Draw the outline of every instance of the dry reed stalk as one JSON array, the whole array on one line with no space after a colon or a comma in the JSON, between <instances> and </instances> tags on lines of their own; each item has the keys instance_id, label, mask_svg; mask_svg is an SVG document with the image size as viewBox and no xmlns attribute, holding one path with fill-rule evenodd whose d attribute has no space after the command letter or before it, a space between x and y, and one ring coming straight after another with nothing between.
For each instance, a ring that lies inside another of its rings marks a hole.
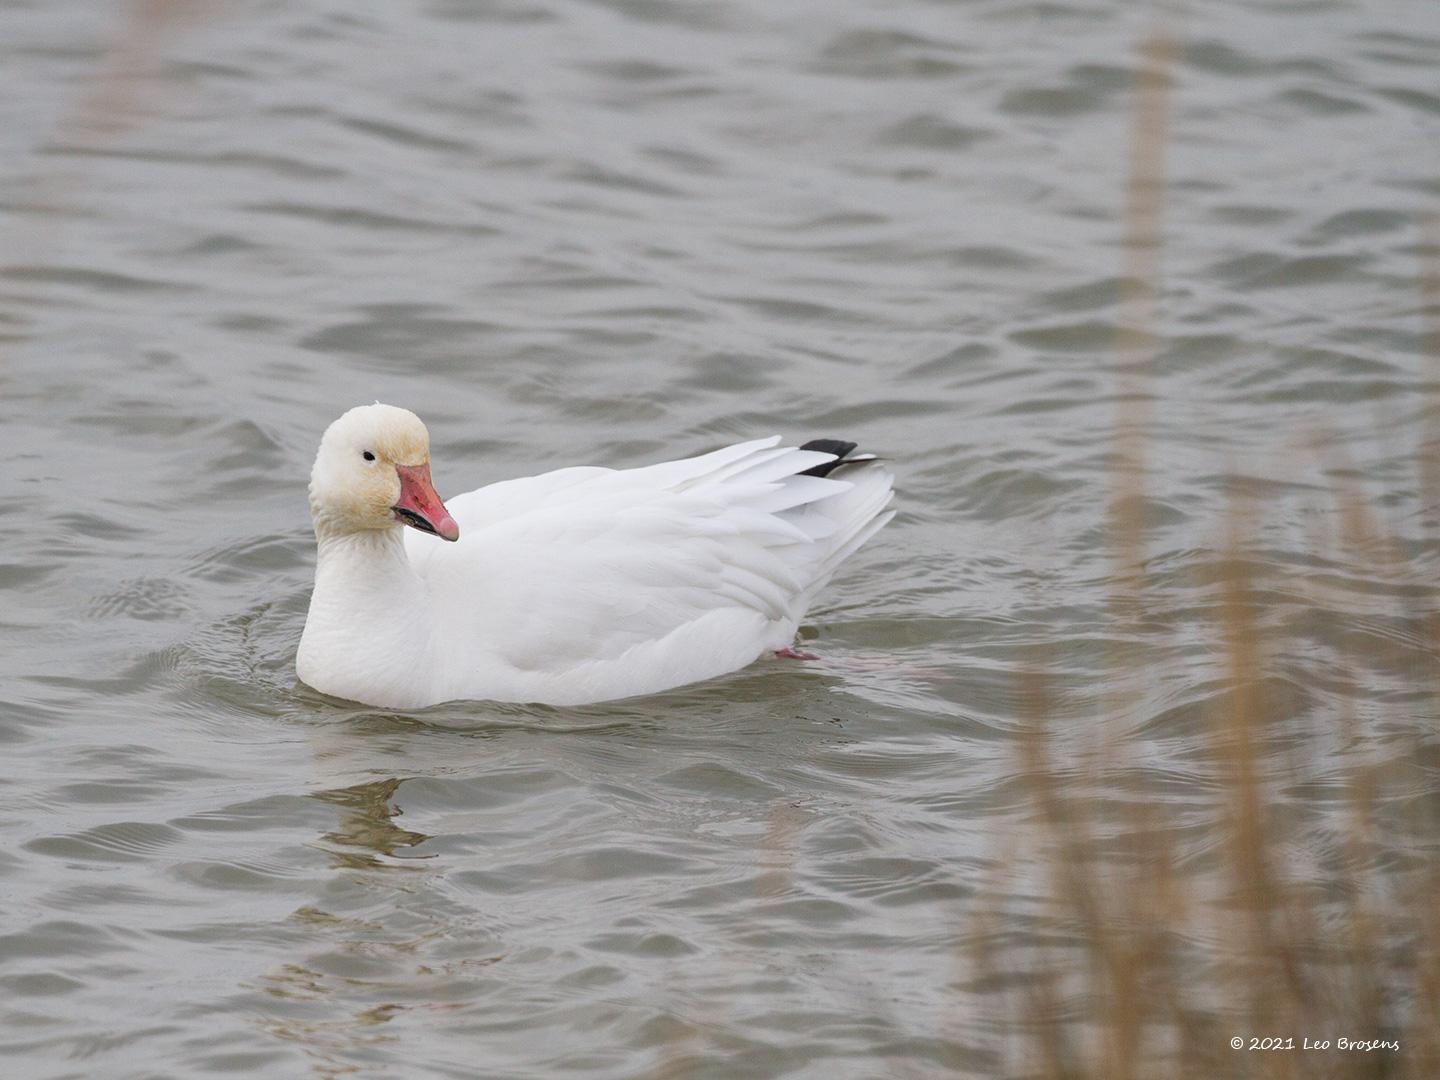
<instances>
[{"instance_id":1,"label":"dry reed stalk","mask_svg":"<svg viewBox=\"0 0 1440 1080\"><path fill-rule=\"evenodd\" d=\"M1161 28L1140 42L1123 217L1124 264L1117 305L1117 394L1110 498L1106 513L1114 563L1110 600L1115 626L1102 712L1102 739L1091 766L1096 780L1117 766L1126 721L1143 695L1142 677L1129 651L1143 632L1146 492L1146 443L1153 420L1152 383L1160 278L1172 72L1178 56L1178 42ZM1135 836L1150 835L1151 829L1142 823Z\"/></svg>"},{"instance_id":2,"label":"dry reed stalk","mask_svg":"<svg viewBox=\"0 0 1440 1080\"><path fill-rule=\"evenodd\" d=\"M1440 214L1432 213L1423 218L1420 287L1425 333L1423 341L1427 381L1425 392L1419 478L1422 503L1423 536L1433 544L1440 535ZM1423 914L1416 934L1418 964L1416 1021L1407 1032L1407 1038L1415 1050L1415 1076L1440 1076L1440 902L1440 855L1431 843L1430 872L1417 890L1412 902ZM1431 592L1418 620L1423 629L1424 650L1432 665L1440 659L1440 608ZM1417 811L1410 819L1415 836L1440 836L1440 821L1424 819L1416 799ZM1440 679L1433 680L1436 684L1430 698L1432 715L1440 716ZM1425 761L1424 749L1417 747L1416 761Z\"/></svg>"},{"instance_id":3,"label":"dry reed stalk","mask_svg":"<svg viewBox=\"0 0 1440 1080\"><path fill-rule=\"evenodd\" d=\"M1423 219L1421 225L1421 261L1419 285L1423 325L1422 350L1425 357L1419 464L1422 534L1433 543L1440 538L1440 214L1431 213ZM1425 639L1426 651L1431 659L1440 659L1440 608L1432 604L1420 619ZM1432 699L1436 713L1440 716L1440 686Z\"/></svg>"},{"instance_id":4,"label":"dry reed stalk","mask_svg":"<svg viewBox=\"0 0 1440 1080\"><path fill-rule=\"evenodd\" d=\"M1003 1001L1001 1012L1005 1015L1016 1015L1008 985L1003 975L997 945L1005 919L1005 906L1002 898L1006 893L1005 882L1009 875L1009 862L1002 856L991 860L986 881L979 889L968 919L955 933L955 988L968 988L972 995L988 994ZM960 1044L968 1018L965 1000L957 994L954 1001L949 1042ZM1011 1075L1008 1035L1003 1035L996 1055L1002 1067L994 1072Z\"/></svg>"},{"instance_id":5,"label":"dry reed stalk","mask_svg":"<svg viewBox=\"0 0 1440 1080\"><path fill-rule=\"evenodd\" d=\"M1004 907L997 899L980 917L989 929L972 953L983 985L1019 982L1021 1029L1031 1054L1023 1075L1049 1078L1236 1077L1426 1077L1440 1074L1440 866L1433 843L1420 845L1430 871L1401 879L1421 887L1387 901L1384 861L1407 850L1406 837L1382 839L1377 820L1385 763L1371 754L1343 771L1345 813L1339 894L1321 864L1306 861L1270 792L1279 778L1310 779L1291 755L1293 720L1269 690L1292 643L1261 624L1267 596L1250 543L1258 532L1255 508L1235 496L1220 564L1215 648L1229 685L1206 736L1216 770L1225 836L1216 870L1180 877L1173 820L1157 806L1130 803L1120 866L1087 807L1108 768L1117 773L1128 748L1120 719L1139 698L1139 684L1117 655L1107 717L1111 722L1087 790L1057 765L1049 721L1055 713L1052 681L1042 665L1019 674L1023 724L1017 745L1035 817L1040 854L1052 873L1052 911L1084 944L1078 969L1054 946L1035 950L1019 975L993 943ZM1117 566L1111 606L1118 640L1139 642L1145 606L1145 449L1151 420L1150 361L1154 351L1173 40L1157 33L1143 45L1126 201L1126 262L1117 345L1120 385L1108 522ZM1399 534L1385 524L1332 454L1329 475L1337 490L1337 560L1350 579L1379 574L1392 591L1433 600L1419 619L1431 657L1440 635L1431 589L1404 591L1411 569ZM1353 706L1365 673L1395 673L1404 646L1363 626L1334 642L1341 702L1337 716L1317 707L1303 717L1341 725L1351 754L1373 739ZM1335 1034L1372 1038L1393 1034L1396 1010L1407 1013L1405 1055L1231 1052L1231 1036ZM1440 406L1426 409L1420 486L1429 512L1440 510ZM1432 322L1430 391L1440 388L1440 246L1431 242L1424 290ZM1196 959L1177 943L1203 936L1202 921L1222 947ZM1310 610L1345 613L1355 595L1336 585L1336 596ZM1399 943L1414 944L1414 964L1394 960ZM1097 1039L1077 1039L1076 1023L1089 1023ZM1414 992L1391 984L1409 970ZM1415 674L1433 683L1433 670Z\"/></svg>"},{"instance_id":6,"label":"dry reed stalk","mask_svg":"<svg viewBox=\"0 0 1440 1080\"><path fill-rule=\"evenodd\" d=\"M1135 113L1132 120L1124 213L1123 247L1125 259L1118 300L1116 350L1119 379L1109 532L1115 547L1121 582L1128 586L1124 610L1137 610L1141 594L1138 584L1143 565L1146 442L1153 419L1151 383L1160 287L1166 176L1166 152L1169 140L1171 75L1178 56L1178 42L1159 28L1139 45L1140 66L1137 73Z\"/></svg>"},{"instance_id":7,"label":"dry reed stalk","mask_svg":"<svg viewBox=\"0 0 1440 1080\"><path fill-rule=\"evenodd\" d=\"M659 1051L655 1067L649 1074L651 1080L683 1080L693 1074L698 1054L695 1045L700 1033L694 1026L677 1018L671 1018L671 1022L666 1025L663 1041Z\"/></svg>"},{"instance_id":8,"label":"dry reed stalk","mask_svg":"<svg viewBox=\"0 0 1440 1080\"><path fill-rule=\"evenodd\" d=\"M1217 764L1225 834L1218 874L1225 880L1220 903L1148 903L1152 897L1185 893L1162 829L1147 838L1146 860L1119 868L1103 864L1097 834L1069 775L1057 765L1047 718L1055 713L1051 680L1043 669L1029 668L1020 677L1025 724L1018 746L1054 884L1054 909L1084 943L1086 985L1077 992L1063 953L1047 947L1023 984L1022 1007L1032 1063L1024 1074L1052 1078L1263 1076L1281 1078L1429 1077L1440 1058L1440 1032L1434 1023L1440 998L1440 911L1433 902L1440 876L1434 841L1422 841L1417 853L1429 856L1429 873L1407 875L1412 888L1386 900L1385 857L1408 849L1405 835L1382 839L1375 819L1383 781L1382 760L1367 756L1344 769L1341 890L1327 901L1323 866L1305 861L1288 873L1284 864L1296 856L1292 835L1270 808L1276 717L1266 690L1273 660L1289 643L1262 629L1258 616L1265 596L1248 548L1255 529L1253 507L1234 503L1219 582L1216 650L1226 664L1229 686L1207 735ZM1407 1053L1226 1053L1231 1033L1395 1038L1397 1010L1408 1014L1402 1044ZM1375 552L1399 550L1355 491L1343 488L1336 506L1342 525L1338 558L1358 574L1374 566ZM1190 1003L1186 992L1200 973L1175 947L1176 940L1197 934L1196 911L1204 911L1229 960L1212 983L1224 999ZM1395 670L1388 639L1340 638L1341 685L1367 671ZM1316 726L1334 721L1349 735L1346 753L1356 753L1375 738L1347 702L1335 714L1320 708L1308 715ZM1075 1004L1085 1004L1100 1036L1093 1046L1075 1038ZM988 948L979 965L991 972L1005 969L1005 960ZM1155 817L1138 813L1134 821L1153 825ZM1396 952L1409 942L1414 962ZM1304 770L1293 766L1288 773L1305 781Z\"/></svg>"},{"instance_id":9,"label":"dry reed stalk","mask_svg":"<svg viewBox=\"0 0 1440 1080\"><path fill-rule=\"evenodd\" d=\"M62 135L72 129L93 134L108 134L123 129L138 112L140 88L166 40L188 21L203 17L209 5L208 0L132 0L124 27L109 50L109 59L90 84L88 91L82 96L74 113L59 125Z\"/></svg>"},{"instance_id":10,"label":"dry reed stalk","mask_svg":"<svg viewBox=\"0 0 1440 1080\"><path fill-rule=\"evenodd\" d=\"M1156 347L1173 71L1178 57L1178 41L1161 27L1140 43L1127 172L1123 245L1125 259L1118 299L1116 344L1118 387L1109 525L1115 565L1111 602L1117 625L1111 635L1138 643L1143 633L1147 446L1153 421L1153 361ZM1094 843L1072 822L1068 838L1060 836L1058 818L1051 827L1058 845L1070 844L1070 896L1083 904L1083 924L1093 963L1102 974L1102 1058L1107 1076L1122 1080L1134 1078L1150 1016L1145 984L1147 954L1156 947L1154 935L1147 930L1150 903L1173 903L1167 875L1159 872L1151 882L1135 874L1135 867L1169 865L1156 845L1162 826L1147 802L1131 798L1129 830L1122 838L1127 865L1116 878L1087 853ZM1118 650L1111 663L1106 733L1094 772L1096 780L1122 767L1125 720L1143 696L1142 673ZM1097 886L1119 900L1121 910L1106 913L1093 891Z\"/></svg>"},{"instance_id":11,"label":"dry reed stalk","mask_svg":"<svg viewBox=\"0 0 1440 1080\"><path fill-rule=\"evenodd\" d=\"M1134 821L1124 842L1128 856L1123 883L1097 858L1096 825L1085 818L1083 797L1067 797L1053 761L1048 719L1053 710L1049 678L1042 666L1021 674L1023 726L1020 738L1023 771L1052 863L1056 897L1077 923L1091 983L1097 987L1099 1054L1107 1077L1124 1080L1135 1077L1149 1016L1145 985L1146 954L1155 948L1154 933L1134 931L1146 924L1148 910L1174 910L1178 894L1171 875L1161 872L1148 879L1133 868L1171 865L1159 844L1159 820L1141 803L1132 802ZM1111 492L1107 513L1115 565L1110 601L1118 638L1137 639L1142 631L1146 469L1145 446L1152 420L1150 370L1155 347L1172 71L1177 57L1176 41L1159 29L1140 44L1124 216L1125 263L1118 300L1116 349L1118 386ZM1044 970L1028 983L1026 1012L1037 1026L1043 1076L1071 1076L1085 1057L1070 1041L1060 1006L1062 987L1052 973ZM1131 656L1118 644L1113 647L1104 708L1105 734L1090 764L1090 783L1097 788L1120 764L1123 726L1142 692Z\"/></svg>"},{"instance_id":12,"label":"dry reed stalk","mask_svg":"<svg viewBox=\"0 0 1440 1080\"><path fill-rule=\"evenodd\" d=\"M1084 791L1067 793L1065 773L1055 764L1048 718L1054 708L1046 669L1033 667L1020 676L1023 725L1019 741L1023 776L1035 807L1044 854L1052 870L1055 903L1064 923L1074 925L1085 954L1084 974L1091 988L1088 1020L1097 1035L1097 1048L1087 1051L1068 1036L1061 976L1064 964L1048 949L1025 987L1025 1012L1040 1044L1036 1049L1046 1077L1090 1075L1091 1065L1110 1080L1144 1076L1145 1038L1158 1024L1186 1015L1179 983L1155 978L1171 966L1165 937L1186 906L1181 900L1172 855L1164 846L1158 816L1140 805L1131 808L1131 830L1138 838L1119 867L1106 862L1100 855L1096 824L1088 818Z\"/></svg>"},{"instance_id":13,"label":"dry reed stalk","mask_svg":"<svg viewBox=\"0 0 1440 1080\"><path fill-rule=\"evenodd\" d=\"M800 831L810 818L810 813L783 799L772 800L769 812L767 828L760 842L757 857L759 873L755 880L756 895L763 897L782 896L792 888L796 858L796 845Z\"/></svg>"},{"instance_id":14,"label":"dry reed stalk","mask_svg":"<svg viewBox=\"0 0 1440 1080\"><path fill-rule=\"evenodd\" d=\"M140 112L140 92L167 40L190 21L206 17L214 10L208 0L132 0L119 32L109 46L105 59L84 83L84 89L58 121L49 141L54 144L103 143L128 127ZM51 259L60 247L61 214L33 212L15 219L2 237L9 260L22 265ZM33 211L60 210L83 188L85 177L72 173L58 173L48 169L28 176L26 198L22 199Z\"/></svg>"},{"instance_id":15,"label":"dry reed stalk","mask_svg":"<svg viewBox=\"0 0 1440 1080\"><path fill-rule=\"evenodd\" d=\"M1419 281L1422 318L1424 322L1422 345L1425 362L1423 374L1426 382L1425 399L1422 404L1422 434L1420 452L1420 489L1422 500L1422 513L1428 515L1432 524L1440 513L1440 215L1430 214L1421 222L1421 269Z\"/></svg>"}]
</instances>

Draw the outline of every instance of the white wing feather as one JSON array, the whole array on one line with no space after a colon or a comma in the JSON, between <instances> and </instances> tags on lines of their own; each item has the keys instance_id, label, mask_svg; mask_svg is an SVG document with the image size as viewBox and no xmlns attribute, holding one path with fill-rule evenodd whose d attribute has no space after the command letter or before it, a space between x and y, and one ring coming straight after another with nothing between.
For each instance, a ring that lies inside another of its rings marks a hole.
<instances>
[{"instance_id":1,"label":"white wing feather","mask_svg":"<svg viewBox=\"0 0 1440 1080\"><path fill-rule=\"evenodd\" d=\"M406 550L428 589L437 624L447 628L443 647L445 696L570 704L647 693L733 671L767 651L790 643L808 602L844 559L887 520L891 475L878 464L849 469L847 481L799 475L834 455L777 446L777 437L731 446L703 456L629 470L575 468L490 485L447 502L461 529L461 542L451 545L407 529Z\"/></svg>"}]
</instances>

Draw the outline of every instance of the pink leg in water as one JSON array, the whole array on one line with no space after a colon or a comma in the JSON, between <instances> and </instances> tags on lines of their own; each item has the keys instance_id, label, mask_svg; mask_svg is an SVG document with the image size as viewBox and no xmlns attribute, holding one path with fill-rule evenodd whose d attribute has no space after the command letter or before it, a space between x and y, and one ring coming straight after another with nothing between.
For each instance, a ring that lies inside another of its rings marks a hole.
<instances>
[{"instance_id":1,"label":"pink leg in water","mask_svg":"<svg viewBox=\"0 0 1440 1080\"><path fill-rule=\"evenodd\" d=\"M788 646L774 651L776 656L783 659L806 660L818 660L822 658L816 654L794 648Z\"/></svg>"}]
</instances>

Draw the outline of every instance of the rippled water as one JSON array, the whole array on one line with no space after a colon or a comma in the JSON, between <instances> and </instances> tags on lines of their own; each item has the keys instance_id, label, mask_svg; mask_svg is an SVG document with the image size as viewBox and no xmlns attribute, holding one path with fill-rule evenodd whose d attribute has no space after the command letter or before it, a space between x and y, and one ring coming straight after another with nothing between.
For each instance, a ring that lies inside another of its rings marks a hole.
<instances>
[{"instance_id":1,"label":"rippled water","mask_svg":"<svg viewBox=\"0 0 1440 1080\"><path fill-rule=\"evenodd\" d=\"M1236 476L1251 476L1269 622L1292 634L1272 686L1284 716L1319 723L1346 703L1378 744L1434 727L1432 702L1405 674L1433 662L1417 632L1438 568L1416 482L1426 368L1422 220L1440 197L1440 5L1382 0L1206 3L1175 15L1167 190L1144 520L1146 621L1117 630L1108 528L1116 419L1133 395L1115 369L1137 49L1155 14L1126 3L543 0L110 4L0 3L0 484L0 672L0 1048L6 1077L297 1076L856 1076L994 1074L996 1019L962 962L975 899L1029 814L1019 780L1020 675L1043 646L1056 681L1059 730L1078 740L1112 712L1132 759L1184 817L1178 842L1203 865L1221 826L1197 733L1224 690L1213 557ZM811 617L817 665L762 663L727 680L582 711L461 703L407 716L346 707L297 685L292 669L314 557L303 488L319 432L343 408L377 398L411 407L429 422L442 494L570 463L639 464L767 434L852 437L893 461L902 516L856 558ZM1327 474L1377 499L1411 563L1410 585L1376 583L1323 554L1340 527ZM1334 843L1333 793L1321 782L1282 793L1317 852ZM1386 659L1347 688L1325 678L1340 640L1383 641ZM1321 780L1344 771L1346 740L1301 736L1273 748L1319 755ZM1117 648L1155 673L1113 695ZM1434 802L1433 768L1388 807Z\"/></svg>"}]
</instances>

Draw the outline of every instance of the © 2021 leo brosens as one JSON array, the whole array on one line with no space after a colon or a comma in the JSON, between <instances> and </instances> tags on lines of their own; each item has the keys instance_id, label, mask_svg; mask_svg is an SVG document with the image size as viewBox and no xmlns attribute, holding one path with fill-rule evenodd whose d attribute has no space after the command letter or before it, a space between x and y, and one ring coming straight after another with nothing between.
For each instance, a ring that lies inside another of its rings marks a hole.
<instances>
[{"instance_id":1,"label":"\u00a9 2021 leo brosens","mask_svg":"<svg viewBox=\"0 0 1440 1080\"><path fill-rule=\"evenodd\" d=\"M1342 1037L1321 1039L1304 1036L1298 1041L1293 1037L1251 1037L1247 1040L1237 1036L1231 1039L1232 1048L1254 1050L1331 1050L1368 1052L1373 1051L1400 1051L1399 1040L1371 1039L1357 1039Z\"/></svg>"}]
</instances>

